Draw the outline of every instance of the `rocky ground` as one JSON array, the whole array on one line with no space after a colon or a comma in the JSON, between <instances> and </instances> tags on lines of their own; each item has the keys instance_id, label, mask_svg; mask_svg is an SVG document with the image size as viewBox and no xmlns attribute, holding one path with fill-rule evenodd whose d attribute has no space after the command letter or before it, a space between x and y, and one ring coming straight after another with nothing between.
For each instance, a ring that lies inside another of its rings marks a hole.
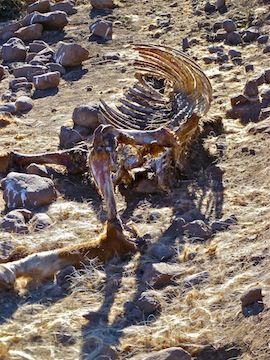
<instances>
[{"instance_id":1,"label":"rocky ground","mask_svg":"<svg viewBox=\"0 0 270 360\"><path fill-rule=\"evenodd\" d=\"M0 359L178 359L214 360L218 359L267 360L270 355L270 321L269 192L270 188L269 153L270 116L269 1L252 0L227 1L225 7L216 8L216 3L190 0L178 1L117 1L113 9L93 10L89 2L78 0L63 29L43 30L41 37L55 53L61 41L77 44L90 52L80 66L64 67L57 87L43 90L26 86L9 93L10 81L14 80L14 70L26 62L7 63L3 60L3 75L0 81L1 108L12 112L10 118L7 113L0 118L1 154L11 151L26 153L58 150L60 130L74 128L74 109L82 105L97 104L101 98L114 105L134 80L132 62L135 55L126 45L132 42L163 44L182 50L198 61L210 79L213 89L213 101L200 137L190 150L190 165L186 174L176 179L170 193L138 193L138 183L129 188L120 187L117 193L117 204L123 222L131 227L144 244L135 256L122 262L116 259L101 267L94 263L75 273L69 268L59 273L54 280L43 283L33 283L26 279L19 279L14 290L0 290ZM1 230L1 262L19 254L56 248L96 237L103 227L107 215L90 176L68 175L62 167L56 167L52 178L57 191L57 200L48 206L33 210L29 216L39 216L41 231L34 221L27 221L23 233ZM89 26L99 19L112 22L112 37L104 38L92 35ZM21 102L16 102L20 96L29 96L28 109L21 112ZM8 211L1 196L0 203L2 220ZM3 38L4 22L0 27L3 46L8 40ZM91 129L81 136L91 140ZM7 172L3 171L0 179L6 178Z\"/></svg>"}]
</instances>

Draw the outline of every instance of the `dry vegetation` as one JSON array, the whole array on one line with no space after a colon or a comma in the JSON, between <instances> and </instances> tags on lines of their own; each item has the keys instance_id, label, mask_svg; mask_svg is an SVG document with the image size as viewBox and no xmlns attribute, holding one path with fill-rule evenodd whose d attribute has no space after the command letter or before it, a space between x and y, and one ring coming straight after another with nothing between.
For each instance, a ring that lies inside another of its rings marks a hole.
<instances>
[{"instance_id":1,"label":"dry vegetation","mask_svg":"<svg viewBox=\"0 0 270 360\"><path fill-rule=\"evenodd\" d=\"M89 41L90 5L86 2L77 1L78 13L70 17L70 23L63 34L46 33L43 38L53 46L61 39L78 42L91 50L91 57L81 69L70 71L61 82L58 93L51 96L36 99L34 109L27 115L9 120L0 119L0 151L15 150L26 152L57 149L59 129L63 125L72 125L71 114L75 106L103 98L109 102L115 101L132 77L132 65L124 45L131 41L162 43L180 48L184 37L196 38L187 52L196 57L211 79L214 91L214 100L206 121L213 122L222 119L223 129L213 126L213 131L194 145L189 173L167 194L138 195L129 189L117 194L118 207L124 222L135 228L139 236L144 237L148 245L163 242L177 249L176 255L167 262L181 264L183 275L177 284L158 290L162 310L137 323L126 321L125 302L133 301L140 292L141 270L146 263L157 262L147 251L123 262L116 259L102 267L92 263L73 277L70 292L54 294L54 283L32 284L27 287L24 279L20 280L14 292L0 290L0 359L95 359L104 344L116 348L120 360L172 346L183 346L198 360L224 359L265 360L270 359L270 258L269 254L270 174L269 133L255 133L248 131L257 124L244 124L239 121L226 118L225 114L230 105L230 97L242 91L249 74L245 73L243 65L221 70L218 64L205 65L201 59L208 54L207 30L214 22L228 18L235 20L238 26L247 28L250 16L258 17L260 31L269 31L269 22L265 21L268 7L259 1L228 1L228 13L193 16L195 6L204 2L187 0L179 2L177 7L167 7L172 1L137 1L125 0L108 15L115 23L113 40L103 44ZM59 194L57 202L47 210L55 222L52 227L43 231L20 235L1 232L1 243L18 249L32 251L49 249L86 240L97 236L105 218L100 199L94 187L87 178L70 177L62 173L56 181ZM208 241L195 241L186 237L167 236L166 231L176 217L183 216L210 221L223 217L236 216L238 221L225 231L218 232ZM253 287L261 287L264 295L264 310L257 315L246 317L242 314L240 296ZM262 54L262 49L256 42L240 47L245 62L254 64L254 77L269 67L269 54ZM172 30L157 37L147 30L150 23L154 23L157 16L170 12L172 20ZM181 285L184 277L207 270L210 275L207 281L187 290ZM102 55L112 52L120 54L120 60L113 62L102 62ZM82 315L97 312L104 315L100 322L91 322ZM223 170L214 180L209 169L214 164ZM7 88L8 80L4 79L0 84L1 94ZM254 150L254 155L242 151L243 146ZM215 144L222 142L225 151L220 152ZM1 209L4 213L4 201L0 199ZM154 9L151 15L146 14Z\"/></svg>"}]
</instances>

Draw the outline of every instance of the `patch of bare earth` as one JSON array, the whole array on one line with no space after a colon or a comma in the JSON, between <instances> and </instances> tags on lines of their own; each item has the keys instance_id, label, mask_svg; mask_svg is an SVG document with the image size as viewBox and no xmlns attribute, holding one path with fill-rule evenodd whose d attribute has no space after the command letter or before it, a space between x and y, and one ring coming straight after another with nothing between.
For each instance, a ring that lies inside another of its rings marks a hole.
<instances>
[{"instance_id":1,"label":"patch of bare earth","mask_svg":"<svg viewBox=\"0 0 270 360\"><path fill-rule=\"evenodd\" d=\"M101 267L94 263L72 276L69 290L59 290L53 281L26 285L26 279L19 280L14 291L0 290L0 359L96 359L104 345L111 347L120 360L174 346L184 347L197 360L235 359L248 360L268 360L270 355L270 257L269 252L270 134L265 130L256 131L261 122L249 123L226 117L226 111L231 108L230 97L244 91L244 85L250 76L255 77L269 67L269 53L263 54L263 46L256 42L238 46L244 62L254 64L254 73L246 73L243 65L222 66L216 63L205 64L202 59L209 54L209 36L215 23L231 17L240 29L249 27L251 18L257 19L257 27L263 32L269 30L269 6L261 1L248 1L228 2L228 12L194 15L196 6L205 6L203 1L184 0L171 7L172 1L125 1L120 2L118 7L101 16L114 21L113 39L104 43L89 40L89 24L94 21L96 13L90 11L90 5L77 1L77 14L70 16L70 21L63 33L44 33L44 39L54 48L60 39L77 42L89 49L91 55L81 68L71 69L61 80L58 91L35 99L34 107L29 114L7 120L0 120L0 153L13 150L27 153L57 150L59 142L58 134L62 125L72 126L71 114L76 106L96 101L101 97L112 104L121 97L121 92L133 82L133 71L130 51L125 48L129 41L163 44L182 49L182 38L193 39L186 52L197 59L210 78L214 92L213 104L205 120L212 122L222 119L222 126L212 125L212 131L205 133L193 147L188 174L176 182L170 193L139 195L130 187L117 192L118 209L124 222L129 224L146 243L146 250L122 262L116 259ZM57 202L45 209L55 223L49 229L22 235L1 232L1 246L9 245L21 250L36 251L50 249L95 238L102 228L106 217L100 197L88 177L72 177L62 173L55 181L59 193ZM159 262L149 250L151 245L162 243L175 250L174 255L167 260L167 264L177 264L181 269L181 276L172 284L156 290L160 306L158 311L138 319L128 317L129 304L140 296L142 289L142 274L146 264ZM184 234L177 235L170 226L181 217L192 220L201 219L210 223L221 218L237 219L226 230L218 231L208 240L195 239ZM259 312L248 316L242 312L240 297L252 288L261 288L263 295L262 306ZM186 287L184 281L189 276L207 271L208 277L194 286ZM149 24L157 24L157 19L171 19L171 27L149 30ZM8 88L8 77L0 81L1 94ZM103 60L107 53L119 54L119 60ZM222 43L226 53L233 46ZM0 199L1 212L5 212L4 201ZM266 116L264 122L270 124L270 118Z\"/></svg>"}]
</instances>

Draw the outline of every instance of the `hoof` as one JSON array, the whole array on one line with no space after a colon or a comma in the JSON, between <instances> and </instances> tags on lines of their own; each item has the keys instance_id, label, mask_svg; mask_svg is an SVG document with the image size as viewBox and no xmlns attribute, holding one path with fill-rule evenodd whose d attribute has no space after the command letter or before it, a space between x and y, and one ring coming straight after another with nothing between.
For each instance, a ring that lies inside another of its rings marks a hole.
<instances>
[{"instance_id":1,"label":"hoof","mask_svg":"<svg viewBox=\"0 0 270 360\"><path fill-rule=\"evenodd\" d=\"M9 289L13 288L16 278L16 277L13 271L5 264L1 264L0 267L0 286Z\"/></svg>"}]
</instances>

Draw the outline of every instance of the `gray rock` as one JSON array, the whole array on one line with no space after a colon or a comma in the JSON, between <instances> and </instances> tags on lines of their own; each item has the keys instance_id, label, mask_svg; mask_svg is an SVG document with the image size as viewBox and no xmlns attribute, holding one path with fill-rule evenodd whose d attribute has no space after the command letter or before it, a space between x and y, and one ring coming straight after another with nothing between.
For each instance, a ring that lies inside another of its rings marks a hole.
<instances>
[{"instance_id":1,"label":"gray rock","mask_svg":"<svg viewBox=\"0 0 270 360\"><path fill-rule=\"evenodd\" d=\"M137 301L135 302L135 306L137 306L146 316L150 314L156 312L154 311L160 310L161 306L161 305L158 294L156 291L152 290L148 290L141 293L141 295Z\"/></svg>"},{"instance_id":2,"label":"gray rock","mask_svg":"<svg viewBox=\"0 0 270 360\"><path fill-rule=\"evenodd\" d=\"M91 104L87 105L80 105L75 108L72 115L72 119L74 123L74 125L82 126L87 128L93 131L100 125L99 116L98 118L99 112L99 105L95 104Z\"/></svg>"},{"instance_id":3,"label":"gray rock","mask_svg":"<svg viewBox=\"0 0 270 360\"><path fill-rule=\"evenodd\" d=\"M247 72L254 71L254 65L252 64L245 64L245 71Z\"/></svg>"},{"instance_id":4,"label":"gray rock","mask_svg":"<svg viewBox=\"0 0 270 360\"><path fill-rule=\"evenodd\" d=\"M31 90L33 86L33 84L27 81L26 77L20 77L18 78L17 78L10 80L9 84L9 88L14 91L16 91L20 89Z\"/></svg>"},{"instance_id":5,"label":"gray rock","mask_svg":"<svg viewBox=\"0 0 270 360\"><path fill-rule=\"evenodd\" d=\"M84 127L76 126L73 128L62 126L61 128L59 137L60 141L60 148L63 149L67 148L66 149L74 147L76 144L82 141L87 139L89 136L89 129L88 129Z\"/></svg>"},{"instance_id":6,"label":"gray rock","mask_svg":"<svg viewBox=\"0 0 270 360\"><path fill-rule=\"evenodd\" d=\"M247 81L244 88L244 95L251 97L258 96L259 91L256 79L252 79L252 80Z\"/></svg>"},{"instance_id":7,"label":"gray rock","mask_svg":"<svg viewBox=\"0 0 270 360\"><path fill-rule=\"evenodd\" d=\"M231 33L229 32L234 32L236 30L236 26L233 20L229 19L227 19L223 21L223 27L225 31Z\"/></svg>"},{"instance_id":8,"label":"gray rock","mask_svg":"<svg viewBox=\"0 0 270 360\"><path fill-rule=\"evenodd\" d=\"M11 172L2 180L1 185L3 189L3 197L5 202L8 209L15 209L21 207L29 209L34 209L38 208L42 206L51 204L56 198L56 191L53 183L51 179L44 178L39 176L13 172Z\"/></svg>"},{"instance_id":9,"label":"gray rock","mask_svg":"<svg viewBox=\"0 0 270 360\"><path fill-rule=\"evenodd\" d=\"M238 45L242 43L242 39L240 35L239 34L239 33L233 31L228 34L227 39L228 43L232 45Z\"/></svg>"},{"instance_id":10,"label":"gray rock","mask_svg":"<svg viewBox=\"0 0 270 360\"><path fill-rule=\"evenodd\" d=\"M157 260L162 261L164 261L170 258L176 254L176 250L173 248L164 244L160 243L156 244L154 244L149 250L150 255L154 256Z\"/></svg>"},{"instance_id":11,"label":"gray rock","mask_svg":"<svg viewBox=\"0 0 270 360\"><path fill-rule=\"evenodd\" d=\"M159 263L148 264L145 266L144 273L142 279L143 282L157 288L160 288L174 283L174 279L180 277L182 274L182 267L181 269L179 265L172 264L168 264L161 262Z\"/></svg>"},{"instance_id":12,"label":"gray rock","mask_svg":"<svg viewBox=\"0 0 270 360\"><path fill-rule=\"evenodd\" d=\"M188 288L193 287L204 282L209 279L210 275L208 271L204 271L202 272L185 277L182 283L182 284L184 288Z\"/></svg>"},{"instance_id":13,"label":"gray rock","mask_svg":"<svg viewBox=\"0 0 270 360\"><path fill-rule=\"evenodd\" d=\"M61 64L52 62L47 63L46 65L51 72L55 72L56 71L60 73L61 75L65 75L66 74L66 70L65 69Z\"/></svg>"},{"instance_id":14,"label":"gray rock","mask_svg":"<svg viewBox=\"0 0 270 360\"><path fill-rule=\"evenodd\" d=\"M260 35L257 39L258 43L262 44L266 44L268 42L269 38L269 36L267 35Z\"/></svg>"},{"instance_id":15,"label":"gray rock","mask_svg":"<svg viewBox=\"0 0 270 360\"><path fill-rule=\"evenodd\" d=\"M215 11L216 10L215 5L211 4L210 2L206 2L204 7L204 11L207 13L211 13Z\"/></svg>"},{"instance_id":16,"label":"gray rock","mask_svg":"<svg viewBox=\"0 0 270 360\"><path fill-rule=\"evenodd\" d=\"M264 73L265 83L268 83L266 84L270 83L270 69L266 69L268 70L264 70L266 71Z\"/></svg>"},{"instance_id":17,"label":"gray rock","mask_svg":"<svg viewBox=\"0 0 270 360\"><path fill-rule=\"evenodd\" d=\"M221 46L211 45L208 47L208 51L212 54L212 53L223 52L223 47Z\"/></svg>"},{"instance_id":18,"label":"gray rock","mask_svg":"<svg viewBox=\"0 0 270 360\"><path fill-rule=\"evenodd\" d=\"M270 100L270 88L265 88L262 92L261 90L261 94L260 94L262 98L262 99L269 100Z\"/></svg>"},{"instance_id":19,"label":"gray rock","mask_svg":"<svg viewBox=\"0 0 270 360\"><path fill-rule=\"evenodd\" d=\"M216 0L216 5L217 9L220 9L226 6L226 0Z\"/></svg>"},{"instance_id":20,"label":"gray rock","mask_svg":"<svg viewBox=\"0 0 270 360\"><path fill-rule=\"evenodd\" d=\"M6 231L18 233L26 233L28 232L28 228L25 222L25 219L22 213L16 210L12 210L3 217L0 221L0 229L2 229Z\"/></svg>"},{"instance_id":21,"label":"gray rock","mask_svg":"<svg viewBox=\"0 0 270 360\"><path fill-rule=\"evenodd\" d=\"M183 227L183 230L188 233L189 236L201 239L207 239L211 237L212 235L212 231L211 227L207 225L204 221L200 220L195 220L187 224Z\"/></svg>"},{"instance_id":22,"label":"gray rock","mask_svg":"<svg viewBox=\"0 0 270 360\"><path fill-rule=\"evenodd\" d=\"M262 301L263 298L262 293L262 289L260 288L255 288L249 290L242 295L240 299L243 307L247 306L257 301Z\"/></svg>"},{"instance_id":23,"label":"gray rock","mask_svg":"<svg viewBox=\"0 0 270 360\"><path fill-rule=\"evenodd\" d=\"M38 175L42 177L46 177L50 178L50 174L51 175L48 170L48 168L47 166L38 164L32 163L26 169L27 174L33 174Z\"/></svg>"},{"instance_id":24,"label":"gray rock","mask_svg":"<svg viewBox=\"0 0 270 360\"><path fill-rule=\"evenodd\" d=\"M270 45L268 45L264 48L263 53L266 54L264 53L269 53L270 51Z\"/></svg>"},{"instance_id":25,"label":"gray rock","mask_svg":"<svg viewBox=\"0 0 270 360\"><path fill-rule=\"evenodd\" d=\"M99 10L107 8L112 8L114 7L114 3L113 0L90 0L90 3L94 9L98 9Z\"/></svg>"},{"instance_id":26,"label":"gray rock","mask_svg":"<svg viewBox=\"0 0 270 360\"><path fill-rule=\"evenodd\" d=\"M15 102L15 106L17 111L21 112L25 112L29 111L33 108L34 104L34 102L30 97L23 95L21 96L19 96Z\"/></svg>"},{"instance_id":27,"label":"gray rock","mask_svg":"<svg viewBox=\"0 0 270 360\"><path fill-rule=\"evenodd\" d=\"M241 52L235 49L231 49L228 51L228 55L232 58L240 57L242 56Z\"/></svg>"},{"instance_id":28,"label":"gray rock","mask_svg":"<svg viewBox=\"0 0 270 360\"><path fill-rule=\"evenodd\" d=\"M67 14L63 11L54 11L43 14L37 11L34 12L26 16L25 17L21 22L23 26L26 26L32 24L39 23L43 25L45 31L46 30L63 30L63 29L68 23L68 19Z\"/></svg>"},{"instance_id":29,"label":"gray rock","mask_svg":"<svg viewBox=\"0 0 270 360\"><path fill-rule=\"evenodd\" d=\"M17 109L16 108L15 103L11 102L7 102L9 103L5 103L4 105L0 106L0 112L2 113L6 112L12 114L12 115L16 114Z\"/></svg>"},{"instance_id":30,"label":"gray rock","mask_svg":"<svg viewBox=\"0 0 270 360\"><path fill-rule=\"evenodd\" d=\"M33 42L29 44L29 52L32 52L37 53L45 49L49 48L49 45L45 42L41 40L34 40Z\"/></svg>"},{"instance_id":31,"label":"gray rock","mask_svg":"<svg viewBox=\"0 0 270 360\"><path fill-rule=\"evenodd\" d=\"M0 65L0 81L4 75L5 71L5 70L4 66Z\"/></svg>"},{"instance_id":32,"label":"gray rock","mask_svg":"<svg viewBox=\"0 0 270 360\"><path fill-rule=\"evenodd\" d=\"M33 231L39 231L49 227L52 226L53 222L51 218L45 213L36 213L29 222L29 225L32 227Z\"/></svg>"},{"instance_id":33,"label":"gray rock","mask_svg":"<svg viewBox=\"0 0 270 360\"><path fill-rule=\"evenodd\" d=\"M228 34L225 30L221 29L218 29L215 35L214 36L215 41L223 41L227 39L228 35Z\"/></svg>"},{"instance_id":34,"label":"gray rock","mask_svg":"<svg viewBox=\"0 0 270 360\"><path fill-rule=\"evenodd\" d=\"M254 30L249 29L247 30L246 30L242 37L243 41L246 42L251 42L257 40L257 39L259 36L259 32Z\"/></svg>"},{"instance_id":35,"label":"gray rock","mask_svg":"<svg viewBox=\"0 0 270 360\"><path fill-rule=\"evenodd\" d=\"M138 355L131 358L129 359L132 360L191 360L192 358L190 354L185 350L180 347L171 347L173 348L169 348L154 352L151 352L151 354L146 354L148 353Z\"/></svg>"}]
</instances>

